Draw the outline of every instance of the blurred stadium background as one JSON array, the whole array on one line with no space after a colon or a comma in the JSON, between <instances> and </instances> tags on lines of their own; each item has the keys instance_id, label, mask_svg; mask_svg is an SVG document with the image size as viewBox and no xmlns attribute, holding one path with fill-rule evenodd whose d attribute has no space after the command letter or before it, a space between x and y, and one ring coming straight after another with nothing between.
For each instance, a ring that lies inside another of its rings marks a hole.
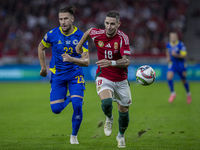
<instances>
[{"instance_id":1,"label":"blurred stadium background","mask_svg":"<svg viewBox=\"0 0 200 150\"><path fill-rule=\"evenodd\" d=\"M40 67L37 55L37 46L47 31L59 26L58 17L58 10L65 6L74 5L77 9L75 15L75 25L84 32L91 27L105 28L103 22L106 13L110 10L117 10L120 14L122 23L120 29L128 35L130 39L131 59L131 64L129 68L129 81L135 81L135 71L140 65L147 64L151 65L155 70L157 74L157 81L161 81L166 79L166 74L167 64L165 58L165 45L168 40L168 34L169 30L173 29L177 31L180 38L186 45L188 52L188 80L200 80L200 53L199 49L200 45L200 26L197 25L200 23L200 1L194 0L117 0L59 0L8 0L4 1L0 1L0 76L0 81L16 81L21 80L48 81L49 79L49 75L46 79L39 76ZM96 49L93 42L89 40L89 46L91 62L90 66L84 69L86 80L94 80L96 65L93 63L97 60ZM51 57L51 49L46 50L47 65Z\"/></svg>"}]
</instances>

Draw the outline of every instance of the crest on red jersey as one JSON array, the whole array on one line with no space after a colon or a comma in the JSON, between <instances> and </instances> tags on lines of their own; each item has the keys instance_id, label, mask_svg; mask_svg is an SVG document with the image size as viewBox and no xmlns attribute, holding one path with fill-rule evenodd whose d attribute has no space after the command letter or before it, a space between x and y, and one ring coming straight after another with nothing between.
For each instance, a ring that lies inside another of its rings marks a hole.
<instances>
[{"instance_id":1,"label":"crest on red jersey","mask_svg":"<svg viewBox=\"0 0 200 150\"><path fill-rule=\"evenodd\" d=\"M101 47L105 46L104 45L103 41L98 41L98 45Z\"/></svg>"},{"instance_id":2,"label":"crest on red jersey","mask_svg":"<svg viewBox=\"0 0 200 150\"><path fill-rule=\"evenodd\" d=\"M118 43L116 41L114 44L114 48L117 49L118 49Z\"/></svg>"}]
</instances>

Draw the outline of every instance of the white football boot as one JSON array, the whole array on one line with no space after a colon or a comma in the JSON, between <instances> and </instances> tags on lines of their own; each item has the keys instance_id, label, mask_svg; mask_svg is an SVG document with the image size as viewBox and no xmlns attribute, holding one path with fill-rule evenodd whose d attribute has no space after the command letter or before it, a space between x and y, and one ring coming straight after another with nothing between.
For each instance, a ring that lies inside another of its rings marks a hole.
<instances>
[{"instance_id":1,"label":"white football boot","mask_svg":"<svg viewBox=\"0 0 200 150\"><path fill-rule=\"evenodd\" d=\"M125 142L125 138L123 137L118 137L117 135L116 139L118 143L118 148L125 148L126 147Z\"/></svg>"},{"instance_id":2,"label":"white football boot","mask_svg":"<svg viewBox=\"0 0 200 150\"><path fill-rule=\"evenodd\" d=\"M113 118L111 119L107 117L105 123L104 127L104 131L105 135L109 137L111 135L112 131Z\"/></svg>"},{"instance_id":3,"label":"white football boot","mask_svg":"<svg viewBox=\"0 0 200 150\"><path fill-rule=\"evenodd\" d=\"M78 136L75 136L71 135L70 138L70 143L73 144L79 144L77 137Z\"/></svg>"}]
</instances>

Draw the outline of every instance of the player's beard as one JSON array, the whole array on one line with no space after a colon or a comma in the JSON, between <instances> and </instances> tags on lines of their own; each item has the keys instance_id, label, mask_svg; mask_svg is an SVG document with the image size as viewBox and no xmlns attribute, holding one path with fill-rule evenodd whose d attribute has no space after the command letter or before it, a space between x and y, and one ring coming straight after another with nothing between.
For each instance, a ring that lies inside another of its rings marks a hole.
<instances>
[{"instance_id":1,"label":"player's beard","mask_svg":"<svg viewBox=\"0 0 200 150\"><path fill-rule=\"evenodd\" d=\"M106 32L107 36L112 37L115 35L116 31L117 30L111 30L107 29Z\"/></svg>"},{"instance_id":2,"label":"player's beard","mask_svg":"<svg viewBox=\"0 0 200 150\"><path fill-rule=\"evenodd\" d=\"M62 27L62 31L65 33L68 33L70 30L72 26L72 25L67 26L69 27L65 26L63 26L68 28L64 29Z\"/></svg>"}]
</instances>

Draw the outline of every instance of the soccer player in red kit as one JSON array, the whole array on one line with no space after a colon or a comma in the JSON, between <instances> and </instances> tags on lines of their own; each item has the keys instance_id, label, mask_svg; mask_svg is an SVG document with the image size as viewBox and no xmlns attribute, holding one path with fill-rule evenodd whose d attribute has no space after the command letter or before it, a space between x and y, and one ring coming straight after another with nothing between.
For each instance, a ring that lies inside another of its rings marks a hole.
<instances>
[{"instance_id":1,"label":"soccer player in red kit","mask_svg":"<svg viewBox=\"0 0 200 150\"><path fill-rule=\"evenodd\" d=\"M125 147L125 142L124 133L128 126L129 122L129 107L132 103L130 88L127 79L127 68L130 63L130 55L129 40L128 36L118 29L120 25L120 17L118 12L114 11L109 11L106 16L104 23L105 25L105 29L100 29L92 28L86 31L76 47L77 53L82 54L82 45L91 37L95 44L97 48L98 54L98 60L96 63L98 67L96 74L96 82L97 92L101 100L101 106L103 111L106 116L106 119L104 127L104 132L106 136L110 136L112 132L113 117L112 112L113 105L112 104L113 101L116 101L118 106L119 116L118 120L119 124L119 132L116 138L118 142L118 147Z\"/></svg>"}]
</instances>

